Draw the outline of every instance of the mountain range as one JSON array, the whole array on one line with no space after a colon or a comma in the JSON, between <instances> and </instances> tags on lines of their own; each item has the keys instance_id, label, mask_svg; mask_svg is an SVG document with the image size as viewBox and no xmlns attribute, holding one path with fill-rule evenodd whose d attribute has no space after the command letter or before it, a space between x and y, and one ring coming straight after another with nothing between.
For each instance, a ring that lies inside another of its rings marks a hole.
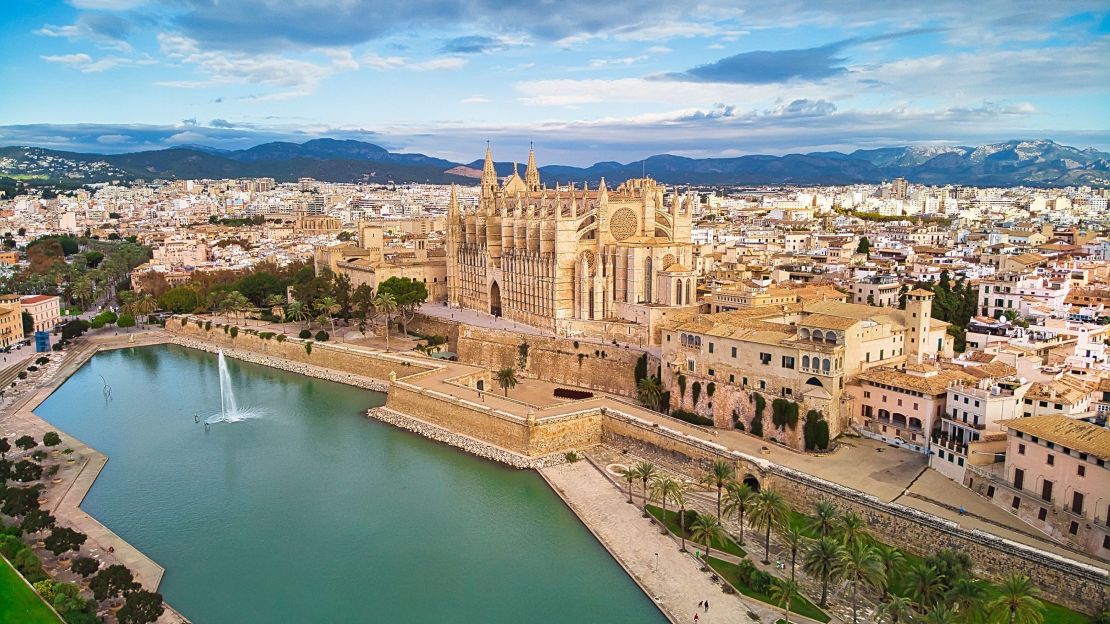
<instances>
[{"instance_id":1,"label":"mountain range","mask_svg":"<svg viewBox=\"0 0 1110 624\"><path fill-rule=\"evenodd\" d=\"M913 183L991 186L1052 186L1085 185L1110 186L1110 153L1071 147L1044 140L1016 140L978 146L908 146L839 152L696 159L664 154L629 163L599 162L587 167L552 165L539 168L544 182L598 183L604 177L610 184L647 174L664 183L700 185L832 185L879 182L902 176ZM383 182L474 183L481 171L482 160L462 164L421 154L391 152L375 144L352 140L318 139L303 143L271 142L240 150L224 150L198 145L181 145L169 149L109 155L68 152L32 147L0 147L0 177L43 183L57 181L88 183L131 180L271 177L284 182L307 176L323 181L364 183ZM494 163L500 176L511 174L512 163Z\"/></svg>"}]
</instances>

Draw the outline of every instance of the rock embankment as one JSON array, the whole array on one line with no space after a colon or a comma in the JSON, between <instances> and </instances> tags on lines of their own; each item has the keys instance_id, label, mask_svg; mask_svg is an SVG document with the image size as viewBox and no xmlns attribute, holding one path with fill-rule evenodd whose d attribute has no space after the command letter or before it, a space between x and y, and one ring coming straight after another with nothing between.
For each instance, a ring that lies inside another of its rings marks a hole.
<instances>
[{"instance_id":1,"label":"rock embankment","mask_svg":"<svg viewBox=\"0 0 1110 624\"><path fill-rule=\"evenodd\" d=\"M436 426L399 412L383 407L378 407L367 410L370 417L428 438L460 449L473 455L494 461L514 468L525 469L537 469L567 462L564 454L556 454L539 457L527 457Z\"/></svg>"},{"instance_id":2,"label":"rock embankment","mask_svg":"<svg viewBox=\"0 0 1110 624\"><path fill-rule=\"evenodd\" d=\"M304 364L247 350L228 348L223 348L224 354L229 357L248 362L303 375L358 387L385 393L388 389L388 382L337 371L321 367ZM173 344L215 353L219 351L221 347L206 342L180 336L175 336L172 341Z\"/></svg>"}]
</instances>

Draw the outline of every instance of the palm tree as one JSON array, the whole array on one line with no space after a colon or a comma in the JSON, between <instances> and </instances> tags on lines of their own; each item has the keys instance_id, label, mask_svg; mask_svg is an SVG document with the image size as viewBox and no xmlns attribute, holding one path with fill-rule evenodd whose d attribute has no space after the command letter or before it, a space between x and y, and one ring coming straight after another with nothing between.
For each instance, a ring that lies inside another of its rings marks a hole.
<instances>
[{"instance_id":1,"label":"palm tree","mask_svg":"<svg viewBox=\"0 0 1110 624\"><path fill-rule=\"evenodd\" d=\"M318 299L315 303L317 308L330 322L333 334L335 331L335 320L333 314L340 308L334 297L329 296L325 296Z\"/></svg>"},{"instance_id":2,"label":"palm tree","mask_svg":"<svg viewBox=\"0 0 1110 624\"><path fill-rule=\"evenodd\" d=\"M922 620L923 624L956 624L961 622L960 616L946 605L941 605L931 610Z\"/></svg>"},{"instance_id":3,"label":"palm tree","mask_svg":"<svg viewBox=\"0 0 1110 624\"><path fill-rule=\"evenodd\" d=\"M158 306L157 301L148 293L140 294L130 302L130 312L140 320L140 325L152 313L157 310Z\"/></svg>"},{"instance_id":4,"label":"palm tree","mask_svg":"<svg viewBox=\"0 0 1110 624\"><path fill-rule=\"evenodd\" d=\"M1019 573L1008 573L998 586L1000 595L989 603L987 607L992 624L1042 624L1044 618L1043 613L1044 604L1037 598L1039 591L1032 583L1028 577Z\"/></svg>"},{"instance_id":5,"label":"palm tree","mask_svg":"<svg viewBox=\"0 0 1110 624\"><path fill-rule=\"evenodd\" d=\"M718 518L714 516L706 514L699 514L697 518L693 523L691 527L691 539L700 544L705 548L705 565L709 566L711 549L711 545L714 541L718 541L722 542L726 538L725 531Z\"/></svg>"},{"instance_id":6,"label":"palm tree","mask_svg":"<svg viewBox=\"0 0 1110 624\"><path fill-rule=\"evenodd\" d=\"M637 470L633 467L626 467L621 469L621 473L625 478L627 482L628 494L628 502L633 504L633 491L632 486L634 481L637 477Z\"/></svg>"},{"instance_id":7,"label":"palm tree","mask_svg":"<svg viewBox=\"0 0 1110 624\"><path fill-rule=\"evenodd\" d=\"M769 539L772 528L776 528L786 523L789 517L789 509L783 498L776 491L769 489L764 489L757 496L751 510L753 528L765 531L765 556L763 560L763 564L769 564Z\"/></svg>"},{"instance_id":8,"label":"palm tree","mask_svg":"<svg viewBox=\"0 0 1110 624\"><path fill-rule=\"evenodd\" d=\"M672 497L679 511L679 516L680 534L681 542L680 551L685 553L686 531L685 520L687 483L684 481L676 481L677 486L672 493Z\"/></svg>"},{"instance_id":9,"label":"palm tree","mask_svg":"<svg viewBox=\"0 0 1110 624\"><path fill-rule=\"evenodd\" d=\"M496 374L498 384L503 390L506 398L509 390L517 385L518 381L515 375L515 369L511 367L507 367L499 370Z\"/></svg>"},{"instance_id":10,"label":"palm tree","mask_svg":"<svg viewBox=\"0 0 1110 624\"><path fill-rule=\"evenodd\" d=\"M651 462L645 461L641 461L636 465L637 477L642 481L643 491L643 496L644 514L647 515L646 507L647 487L648 481L658 474L656 467Z\"/></svg>"},{"instance_id":11,"label":"palm tree","mask_svg":"<svg viewBox=\"0 0 1110 624\"><path fill-rule=\"evenodd\" d=\"M311 313L303 302L299 301L293 301L289 306L287 313L289 317L295 322L302 322L306 324L305 327L308 327L307 323L311 317Z\"/></svg>"},{"instance_id":12,"label":"palm tree","mask_svg":"<svg viewBox=\"0 0 1110 624\"><path fill-rule=\"evenodd\" d=\"M915 565L910 566L905 575L907 588L920 608L924 611L936 605L942 597L944 592L944 583L943 579L934 567L922 562Z\"/></svg>"},{"instance_id":13,"label":"palm tree","mask_svg":"<svg viewBox=\"0 0 1110 624\"><path fill-rule=\"evenodd\" d=\"M72 288L72 296L77 299L82 308L87 308L90 302L93 298L95 294L95 287L91 279L87 277L82 277L76 281Z\"/></svg>"},{"instance_id":14,"label":"palm tree","mask_svg":"<svg viewBox=\"0 0 1110 624\"><path fill-rule=\"evenodd\" d=\"M668 499L673 499L673 492L679 485L679 481L667 476L656 476L652 484L652 493L653 497L661 501L663 513L662 512L663 534L667 533L667 505Z\"/></svg>"},{"instance_id":15,"label":"palm tree","mask_svg":"<svg viewBox=\"0 0 1110 624\"><path fill-rule=\"evenodd\" d=\"M844 549L840 542L832 538L826 537L818 540L811 545L805 554L803 564L803 570L808 574L821 580L822 586L820 604L824 608L827 604L827 591L829 581L834 577L839 563L844 555Z\"/></svg>"},{"instance_id":16,"label":"palm tree","mask_svg":"<svg viewBox=\"0 0 1110 624\"><path fill-rule=\"evenodd\" d=\"M833 531L837 523L838 515L837 508L831 503L825 500L820 500L815 504L814 515L808 520L808 528L816 533L822 538L828 537Z\"/></svg>"},{"instance_id":17,"label":"palm tree","mask_svg":"<svg viewBox=\"0 0 1110 624\"><path fill-rule=\"evenodd\" d=\"M769 593L773 601L784 610L784 616L783 620L785 624L789 624L790 607L795 600L801 595L799 585L792 579L788 580L779 580L771 585Z\"/></svg>"},{"instance_id":18,"label":"palm tree","mask_svg":"<svg viewBox=\"0 0 1110 624\"><path fill-rule=\"evenodd\" d=\"M787 547L790 551L790 580L795 581L795 570L797 555L800 549L805 546L807 540L801 528L792 523L787 523L780 536Z\"/></svg>"},{"instance_id":19,"label":"palm tree","mask_svg":"<svg viewBox=\"0 0 1110 624\"><path fill-rule=\"evenodd\" d=\"M881 587L885 580L881 562L873 547L862 543L855 543L848 547L837 568L837 576L848 581L852 588L851 599L853 624L858 624L858 594L860 584L873 587Z\"/></svg>"},{"instance_id":20,"label":"palm tree","mask_svg":"<svg viewBox=\"0 0 1110 624\"><path fill-rule=\"evenodd\" d=\"M736 514L740 528L739 539L739 545L744 545L744 527L745 513L753 504L757 494L749 485L741 482L732 481L726 487L725 503L724 510L726 517L733 514Z\"/></svg>"},{"instance_id":21,"label":"palm tree","mask_svg":"<svg viewBox=\"0 0 1110 624\"><path fill-rule=\"evenodd\" d=\"M901 596L891 596L888 601L881 604L876 613L876 617L880 620L886 619L891 624L899 624L899 622L910 622L914 613L913 603L909 598Z\"/></svg>"},{"instance_id":22,"label":"palm tree","mask_svg":"<svg viewBox=\"0 0 1110 624\"><path fill-rule=\"evenodd\" d=\"M386 318L386 329L385 333L386 341L386 350L389 351L389 344L390 326L393 313L397 310L398 306L397 300L391 292L379 292L374 300L374 307L381 313L385 314Z\"/></svg>"},{"instance_id":23,"label":"palm tree","mask_svg":"<svg viewBox=\"0 0 1110 624\"><path fill-rule=\"evenodd\" d=\"M842 516L836 528L836 535L844 542L845 546L849 548L867 543L869 534L865 521L855 511L849 511Z\"/></svg>"},{"instance_id":24,"label":"palm tree","mask_svg":"<svg viewBox=\"0 0 1110 624\"><path fill-rule=\"evenodd\" d=\"M892 546L880 543L876 545L876 551L882 563L885 577L887 582L883 585L883 593L884 599L889 593L890 588L905 568L906 560L904 554L898 549Z\"/></svg>"},{"instance_id":25,"label":"palm tree","mask_svg":"<svg viewBox=\"0 0 1110 624\"><path fill-rule=\"evenodd\" d=\"M721 505L722 491L725 485L734 478L735 472L733 465L726 461L718 459L714 461L708 473L700 481L708 488L716 487L717 495L716 508L718 517L721 517Z\"/></svg>"},{"instance_id":26,"label":"palm tree","mask_svg":"<svg viewBox=\"0 0 1110 624\"><path fill-rule=\"evenodd\" d=\"M982 622L985 618L985 606L987 602L987 593L983 583L967 576L954 580L945 595L945 600L948 604L952 605L962 620L969 623L976 622Z\"/></svg>"},{"instance_id":27,"label":"palm tree","mask_svg":"<svg viewBox=\"0 0 1110 624\"><path fill-rule=\"evenodd\" d=\"M660 403L662 395L662 387L658 379L653 376L648 376L640 380L637 385L637 394L638 398L643 405L657 412L660 408Z\"/></svg>"},{"instance_id":28,"label":"palm tree","mask_svg":"<svg viewBox=\"0 0 1110 624\"><path fill-rule=\"evenodd\" d=\"M284 335L285 329L285 311L284 306L286 303L286 298L278 294L268 295L264 303L272 310L275 308L281 308L281 322L282 332Z\"/></svg>"}]
</instances>

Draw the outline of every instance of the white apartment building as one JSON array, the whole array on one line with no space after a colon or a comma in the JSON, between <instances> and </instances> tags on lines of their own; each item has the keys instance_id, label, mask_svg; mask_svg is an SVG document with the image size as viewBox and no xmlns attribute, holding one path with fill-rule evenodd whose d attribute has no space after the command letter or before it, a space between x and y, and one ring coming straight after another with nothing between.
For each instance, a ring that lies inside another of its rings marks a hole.
<instances>
[{"instance_id":1,"label":"white apartment building","mask_svg":"<svg viewBox=\"0 0 1110 624\"><path fill-rule=\"evenodd\" d=\"M1010 272L998 274L990 278L982 280L979 285L980 312L983 316L994 317L1009 310L1021 316L1028 316L1033 306L1064 310L1066 307L1065 301L1070 290L1070 283L1053 281L1045 276L1037 274L1019 274Z\"/></svg>"},{"instance_id":2,"label":"white apartment building","mask_svg":"<svg viewBox=\"0 0 1110 624\"><path fill-rule=\"evenodd\" d=\"M930 467L961 484L964 480L966 466L992 464L1005 449L1005 434L998 422L1022 416L1023 400L1033 384L1012 376L1001 378L987 376L972 384L957 383L948 388L945 413L941 421L939 434L933 437ZM995 363L982 368L1000 367ZM969 368L969 372L977 369Z\"/></svg>"}]
</instances>

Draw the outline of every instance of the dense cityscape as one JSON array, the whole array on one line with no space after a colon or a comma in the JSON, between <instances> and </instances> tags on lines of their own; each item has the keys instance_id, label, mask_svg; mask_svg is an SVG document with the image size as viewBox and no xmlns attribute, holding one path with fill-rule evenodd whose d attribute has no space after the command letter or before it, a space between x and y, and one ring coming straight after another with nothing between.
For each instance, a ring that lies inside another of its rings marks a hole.
<instances>
[{"instance_id":1,"label":"dense cityscape","mask_svg":"<svg viewBox=\"0 0 1110 624\"><path fill-rule=\"evenodd\" d=\"M406 624L1110 624L1110 12L1105 0L895 2L706 0L531 3L355 0L15 0L0 20L0 474L0 624L235 624L396 622Z\"/></svg>"}]
</instances>

